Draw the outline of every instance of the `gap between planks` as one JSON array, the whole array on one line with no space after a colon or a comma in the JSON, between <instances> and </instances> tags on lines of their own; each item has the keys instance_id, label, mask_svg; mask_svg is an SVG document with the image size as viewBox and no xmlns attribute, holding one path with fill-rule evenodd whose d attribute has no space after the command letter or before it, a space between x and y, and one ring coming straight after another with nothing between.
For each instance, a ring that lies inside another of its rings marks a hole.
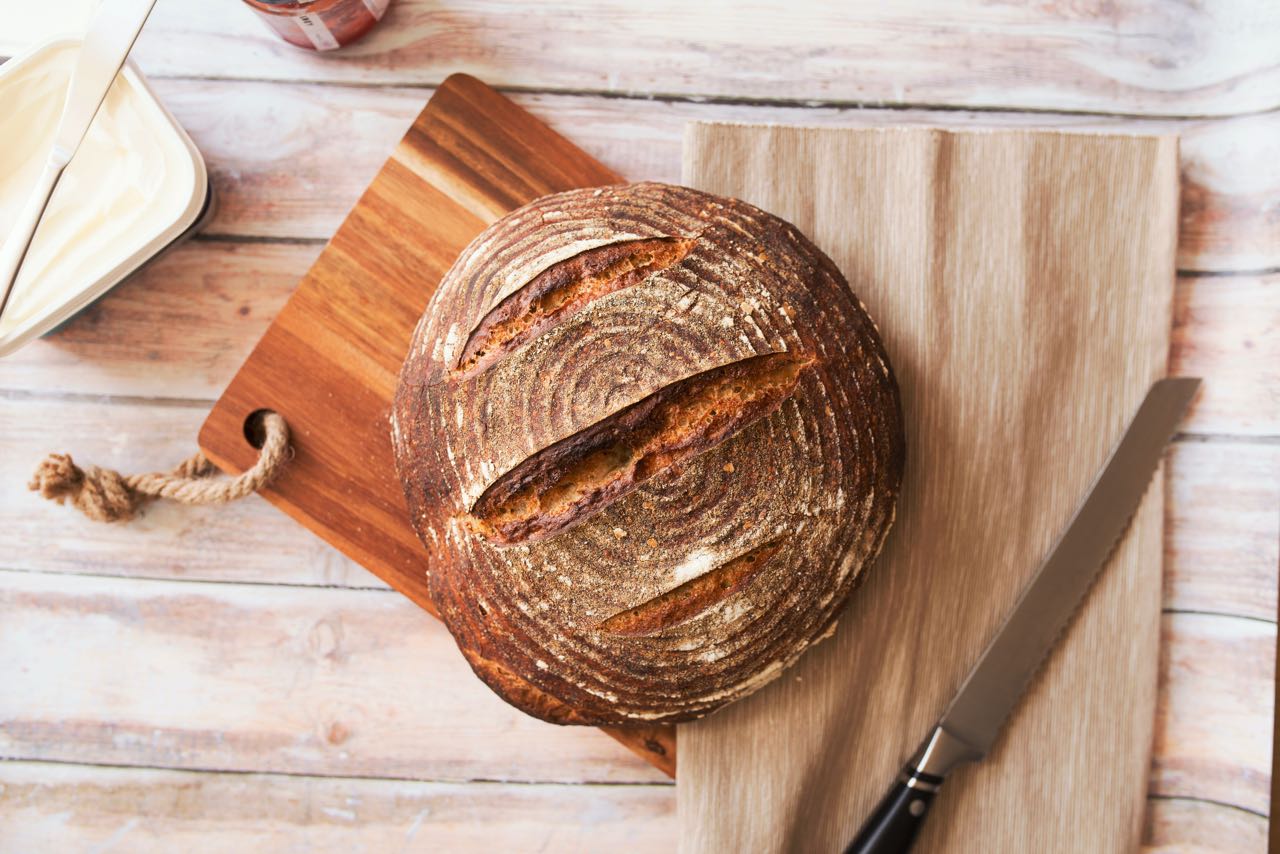
<instances>
[{"instance_id":1,"label":"gap between planks","mask_svg":"<svg viewBox=\"0 0 1280 854\"><path fill-rule=\"evenodd\" d=\"M1238 812L1250 816L1267 820L1270 815L1246 807L1217 800L1191 796L1148 794L1147 801L1154 801L1201 804Z\"/></svg>"},{"instance_id":2,"label":"gap between planks","mask_svg":"<svg viewBox=\"0 0 1280 854\"><path fill-rule=\"evenodd\" d=\"M1161 613L1169 615L1180 615L1199 616L1251 621L1266 626L1277 627L1277 620L1268 618L1242 614L1236 614L1219 611L1200 609L1193 609L1174 607L1163 607Z\"/></svg>"},{"instance_id":3,"label":"gap between planks","mask_svg":"<svg viewBox=\"0 0 1280 854\"><path fill-rule=\"evenodd\" d=\"M219 233L199 232L191 236L191 240L209 243L255 244L279 245L322 246L328 244L329 238L304 236L237 234L233 232Z\"/></svg>"},{"instance_id":4,"label":"gap between planks","mask_svg":"<svg viewBox=\"0 0 1280 854\"><path fill-rule=\"evenodd\" d=\"M401 595L395 590L385 586L326 583L312 583L250 580L220 580L196 578L121 575L103 572L75 571L52 569L33 569L0 565L0 578L8 574L13 574L48 577L68 577L128 582L152 582L164 584L173 583L196 586L215 586L219 589L226 589L226 585L278 589L359 591L395 595ZM1277 626L1277 620L1257 616L1204 609L1192 609L1176 607L1162 607L1162 614L1202 616L1238 620L1245 620L1269 626Z\"/></svg>"},{"instance_id":5,"label":"gap between planks","mask_svg":"<svg viewBox=\"0 0 1280 854\"><path fill-rule=\"evenodd\" d=\"M645 782L606 781L600 782L585 781L563 782L474 778L460 781L440 779L367 775L333 774L187 767L150 764L133 764L47 759L26 759L18 757L0 756L0 768L5 764L92 769L105 769L126 772L158 771L182 775L241 776L339 781L400 783L405 782L445 786L495 786L558 788L567 787L608 789L612 788L674 790L677 780ZM1153 801L1198 804L1229 810L1266 820L1269 814L1246 807L1213 799L1192 796L1149 794L1146 800Z\"/></svg>"},{"instance_id":6,"label":"gap between planks","mask_svg":"<svg viewBox=\"0 0 1280 854\"><path fill-rule=\"evenodd\" d=\"M1280 434L1243 434L1195 432L1175 433L1172 441L1176 442L1197 443L1203 444L1225 442L1240 444L1273 445L1280 444Z\"/></svg>"},{"instance_id":7,"label":"gap between planks","mask_svg":"<svg viewBox=\"0 0 1280 854\"><path fill-rule=\"evenodd\" d=\"M52 569L35 569L0 565L0 578L7 574L14 574L49 577L68 577L114 581L142 581L201 586L214 586L223 590L228 585L277 589L358 591L402 595L397 591L385 585L370 585L327 583L305 583L299 582L194 578L112 574L107 572L75 571ZM1213 614L1209 611L1187 611L1184 613ZM1235 616L1227 613L1219 616Z\"/></svg>"},{"instance_id":8,"label":"gap between planks","mask_svg":"<svg viewBox=\"0 0 1280 854\"><path fill-rule=\"evenodd\" d=\"M129 764L83 760L30 759L19 756L0 755L0 768L5 763L16 763L76 768L95 768L128 771L159 771L188 774L271 777L333 780L370 781L448 786L509 786L532 787L652 788L661 789L674 788L676 780L668 778L651 781L574 780L570 781L475 777L459 779L451 779L424 777L349 774L327 774L320 772L298 772L277 770L233 769L192 766L168 766L151 763ZM1194 801L1201 800L1194 797L1179 798ZM1234 807L1248 812L1245 807ZM1203 802L1217 804L1214 800Z\"/></svg>"},{"instance_id":9,"label":"gap between planks","mask_svg":"<svg viewBox=\"0 0 1280 854\"><path fill-rule=\"evenodd\" d=\"M855 110L877 110L901 112L919 111L1002 115L1060 116L1141 121L1217 121L1280 114L1280 105L1228 113L1144 113L1019 105L966 105L932 101L909 101L735 96L693 93L626 91L588 88L521 86L503 84L490 87L505 95L596 98L641 103L744 107ZM240 83L291 86L305 85L357 90L419 92L429 97L443 81L405 82L343 80L318 80L306 77L267 77L147 73L147 79L199 83Z\"/></svg>"}]
</instances>

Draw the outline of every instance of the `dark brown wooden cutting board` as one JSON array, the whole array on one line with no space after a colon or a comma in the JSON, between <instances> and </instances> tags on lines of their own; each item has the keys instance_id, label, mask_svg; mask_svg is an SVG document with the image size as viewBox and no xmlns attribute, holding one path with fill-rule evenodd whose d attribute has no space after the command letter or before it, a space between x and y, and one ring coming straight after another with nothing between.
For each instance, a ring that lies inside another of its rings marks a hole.
<instances>
[{"instance_id":1,"label":"dark brown wooden cutting board","mask_svg":"<svg viewBox=\"0 0 1280 854\"><path fill-rule=\"evenodd\" d=\"M452 75L439 87L217 402L199 433L199 446L220 468L237 473L252 465L258 453L246 436L246 422L255 411L266 409L283 414L291 429L295 458L263 494L277 506L433 614L426 581L427 555L412 529L394 467L387 420L398 373L413 330L442 276L471 239L505 213L549 192L621 182L621 178L497 92L468 75ZM604 730L668 774L675 774L675 732L672 726Z\"/></svg>"}]
</instances>

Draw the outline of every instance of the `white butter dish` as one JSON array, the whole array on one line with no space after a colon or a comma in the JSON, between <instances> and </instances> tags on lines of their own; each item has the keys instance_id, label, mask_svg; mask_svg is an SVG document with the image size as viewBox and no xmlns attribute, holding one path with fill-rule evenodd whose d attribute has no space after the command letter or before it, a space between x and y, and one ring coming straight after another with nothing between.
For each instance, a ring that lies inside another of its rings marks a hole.
<instances>
[{"instance_id":1,"label":"white butter dish","mask_svg":"<svg viewBox=\"0 0 1280 854\"><path fill-rule=\"evenodd\" d=\"M25 260L0 323L0 357L64 323L144 264L201 226L211 210L210 184L203 158L181 126L158 100L141 73L131 64L126 64L58 185ZM35 183L52 142L79 46L76 39L57 39L0 65L0 235L6 234Z\"/></svg>"}]
</instances>

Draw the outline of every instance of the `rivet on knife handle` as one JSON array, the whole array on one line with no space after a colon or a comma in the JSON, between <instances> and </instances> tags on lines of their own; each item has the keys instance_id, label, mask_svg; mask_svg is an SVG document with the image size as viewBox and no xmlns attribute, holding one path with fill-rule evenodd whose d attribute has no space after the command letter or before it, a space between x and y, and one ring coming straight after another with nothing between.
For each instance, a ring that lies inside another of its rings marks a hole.
<instances>
[{"instance_id":1,"label":"rivet on knife handle","mask_svg":"<svg viewBox=\"0 0 1280 854\"><path fill-rule=\"evenodd\" d=\"M940 787L951 770L960 763L981 759L982 752L948 733L942 726L935 729L906 766L896 782L866 821L857 836L845 849L845 854L877 854L906 851L911 847Z\"/></svg>"},{"instance_id":2,"label":"rivet on knife handle","mask_svg":"<svg viewBox=\"0 0 1280 854\"><path fill-rule=\"evenodd\" d=\"M1200 385L1199 379L1165 379L1154 384L1078 510L955 695L935 729L846 850L846 854L889 854L910 848L944 778L959 763L979 760L987 753L1030 680L1060 636L1128 526L1178 424Z\"/></svg>"}]
</instances>

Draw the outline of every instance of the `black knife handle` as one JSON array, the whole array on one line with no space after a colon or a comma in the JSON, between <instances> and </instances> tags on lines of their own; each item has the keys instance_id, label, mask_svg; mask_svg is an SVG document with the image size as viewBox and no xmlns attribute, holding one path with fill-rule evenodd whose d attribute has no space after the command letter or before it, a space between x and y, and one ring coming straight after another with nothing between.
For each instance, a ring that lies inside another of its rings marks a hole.
<instances>
[{"instance_id":1,"label":"black knife handle","mask_svg":"<svg viewBox=\"0 0 1280 854\"><path fill-rule=\"evenodd\" d=\"M884 797L863 825L857 836L846 848L844 854L904 854L910 849L943 781L940 777L923 774L909 764L899 779Z\"/></svg>"}]
</instances>

